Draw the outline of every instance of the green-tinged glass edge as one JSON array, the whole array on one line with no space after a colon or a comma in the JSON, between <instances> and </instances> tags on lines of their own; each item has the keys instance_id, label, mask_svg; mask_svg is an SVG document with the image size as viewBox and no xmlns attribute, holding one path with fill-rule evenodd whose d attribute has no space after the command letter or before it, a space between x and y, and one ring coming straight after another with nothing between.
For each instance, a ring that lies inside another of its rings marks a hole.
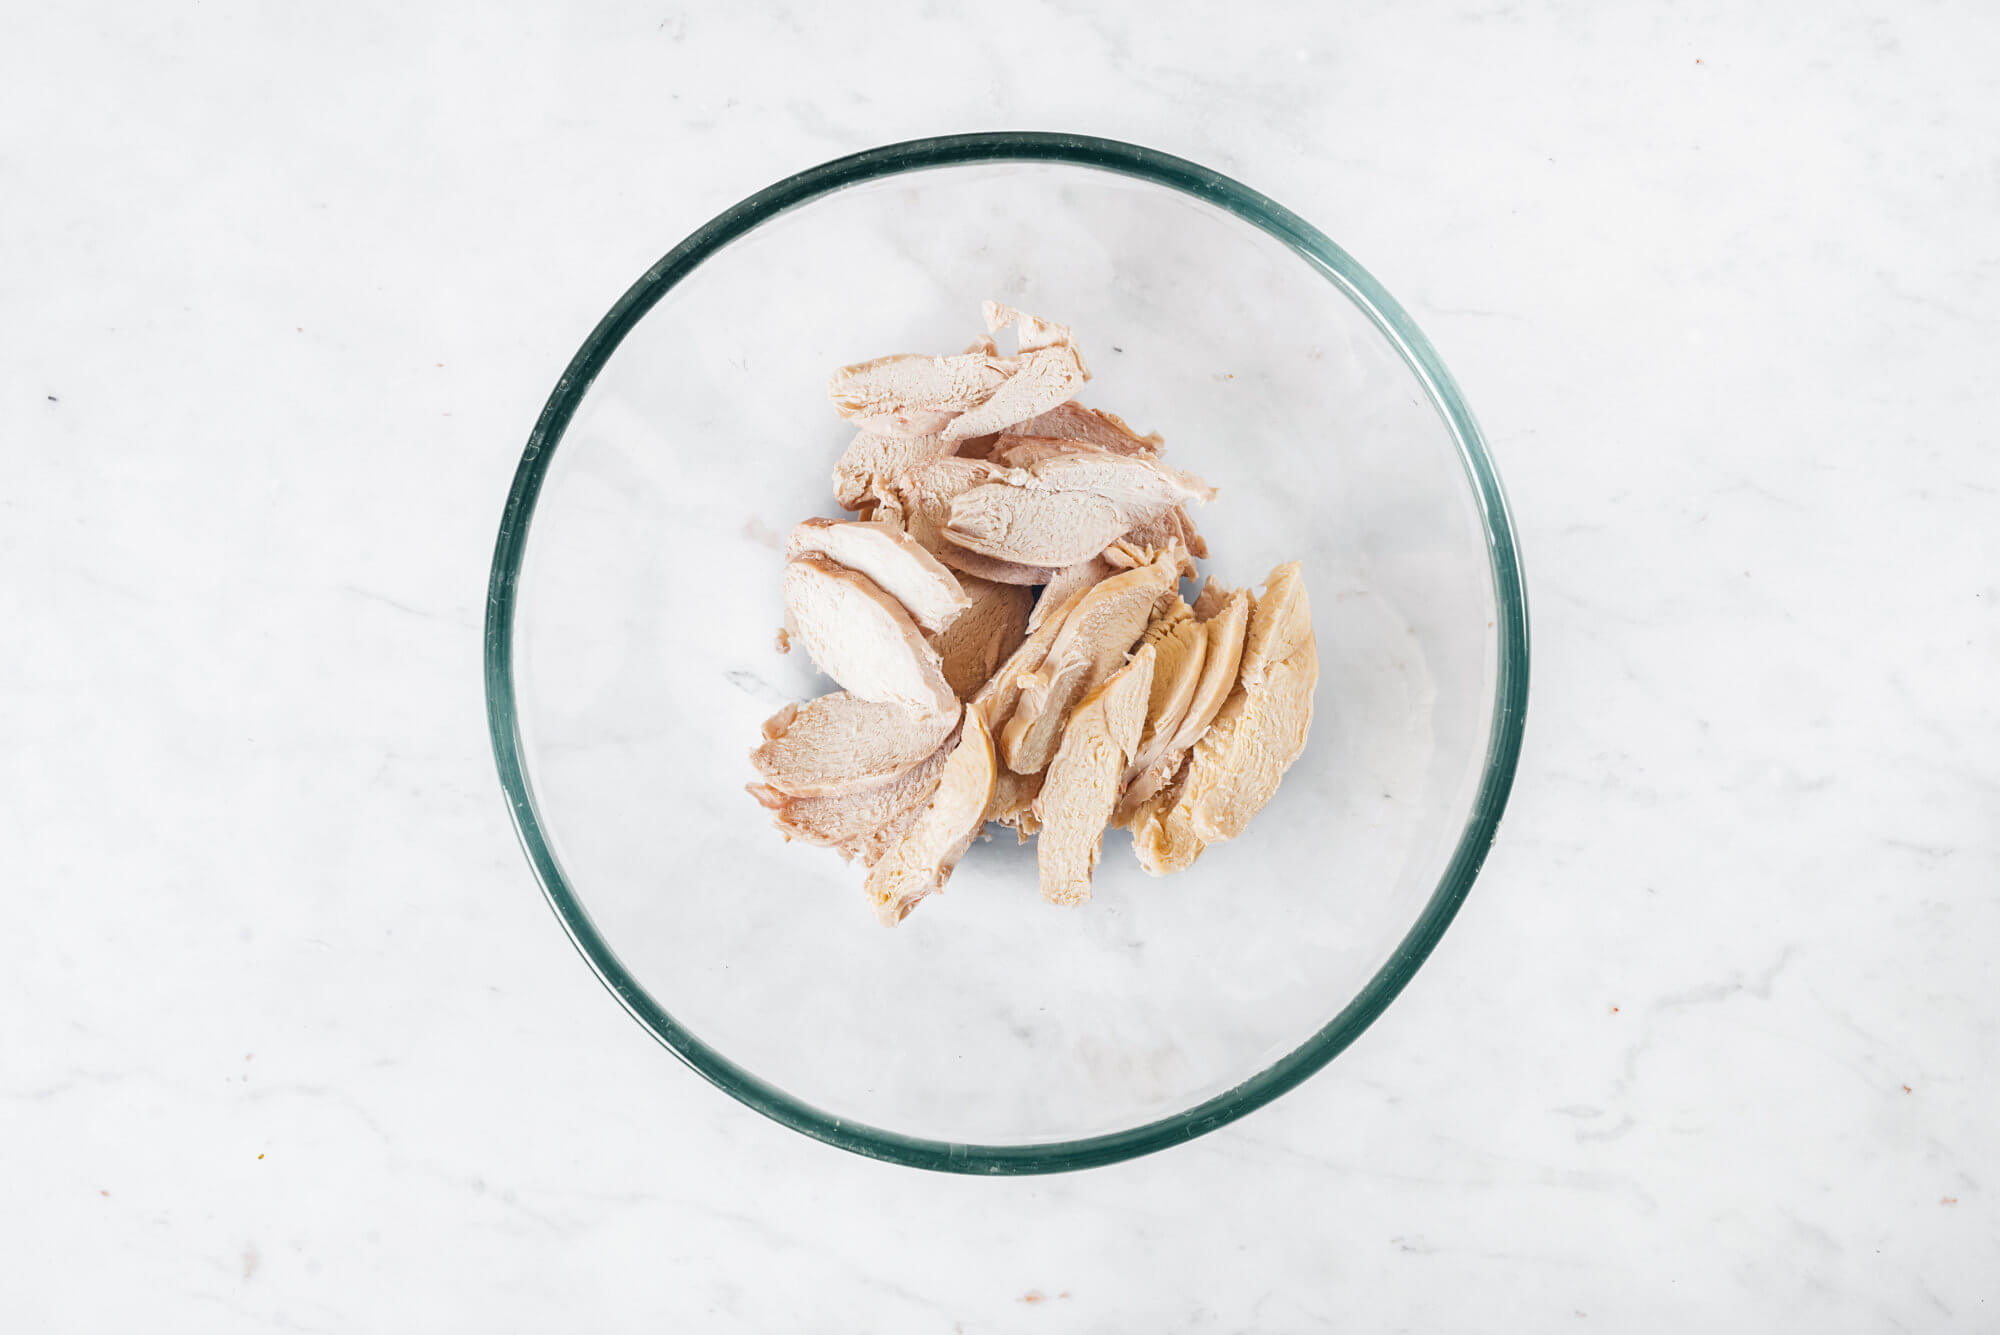
<instances>
[{"instance_id":1,"label":"green-tinged glass edge","mask_svg":"<svg viewBox=\"0 0 2000 1335\"><path fill-rule=\"evenodd\" d=\"M1240 1118L1302 1082L1352 1043L1401 991L1434 947L1466 897L1496 834L1515 774L1525 721L1529 660L1526 593L1507 503L1480 430L1434 348L1398 303L1347 253L1303 219L1256 191L1196 163L1125 142L1061 133L994 132L919 139L872 149L813 167L747 197L696 230L642 276L597 324L565 370L531 431L507 499L491 569L485 633L484 677L492 746L517 833L551 906L577 949L620 1003L659 1041L703 1077L753 1109L799 1132L860 1155L929 1170L987 1174L1039 1174L1106 1165L1181 1143ZM595 927L552 852L526 769L514 691L513 640L517 587L535 504L555 449L586 392L627 333L682 279L724 246L777 216L840 188L907 172L993 161L1066 164L1099 169L1178 190L1235 215L1278 239L1349 296L1399 350L1453 433L1479 503L1495 591L1499 648L1495 709L1484 774L1466 827L1437 888L1413 928L1362 991L1328 1025L1256 1076L1182 1113L1115 1133L1073 1141L1010 1146L962 1144L912 1137L825 1114L737 1066L687 1030L635 981Z\"/></svg>"}]
</instances>

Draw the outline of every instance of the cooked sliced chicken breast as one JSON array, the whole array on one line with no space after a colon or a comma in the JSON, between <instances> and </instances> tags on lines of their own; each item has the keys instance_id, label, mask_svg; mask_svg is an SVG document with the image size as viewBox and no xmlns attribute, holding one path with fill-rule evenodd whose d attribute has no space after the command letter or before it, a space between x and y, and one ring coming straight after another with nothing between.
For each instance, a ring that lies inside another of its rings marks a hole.
<instances>
[{"instance_id":1,"label":"cooked sliced chicken breast","mask_svg":"<svg viewBox=\"0 0 2000 1335\"><path fill-rule=\"evenodd\" d=\"M1134 528L1180 505L1212 499L1215 490L1194 476L1167 469L1148 459L1092 451L1051 455L1024 469L1009 470L994 479L970 485L953 498L943 530L949 542L962 549L1022 565L1060 568L1089 558Z\"/></svg>"},{"instance_id":2,"label":"cooked sliced chicken breast","mask_svg":"<svg viewBox=\"0 0 2000 1335\"><path fill-rule=\"evenodd\" d=\"M897 703L923 714L957 713L958 702L942 672L941 660L902 605L865 576L814 554L787 561L783 581L787 613L816 665L849 692L863 699Z\"/></svg>"},{"instance_id":3,"label":"cooked sliced chicken breast","mask_svg":"<svg viewBox=\"0 0 2000 1335\"><path fill-rule=\"evenodd\" d=\"M1157 433L1141 436L1116 415L1087 407L1072 400L1010 427L1002 435L1001 446L1008 444L1012 438L1048 438L1079 442L1116 453L1154 455L1160 452L1163 442Z\"/></svg>"},{"instance_id":4,"label":"cooked sliced chicken breast","mask_svg":"<svg viewBox=\"0 0 2000 1335\"><path fill-rule=\"evenodd\" d=\"M993 797L986 815L987 820L1016 830L1019 843L1026 843L1028 838L1038 833L1042 826L1034 810L1034 804L1044 784L1046 770L1030 775L1017 774L1003 766L998 767Z\"/></svg>"},{"instance_id":5,"label":"cooked sliced chicken breast","mask_svg":"<svg viewBox=\"0 0 2000 1335\"><path fill-rule=\"evenodd\" d=\"M1198 859L1205 846L1193 830L1185 807L1178 803L1180 791L1179 776L1173 776L1154 796L1141 805L1130 822L1134 851L1143 870L1154 876L1164 876L1186 869Z\"/></svg>"},{"instance_id":6,"label":"cooked sliced chicken breast","mask_svg":"<svg viewBox=\"0 0 2000 1335\"><path fill-rule=\"evenodd\" d=\"M996 583L961 574L959 583L970 600L970 606L931 640L940 655L945 678L960 699L969 701L1025 639L1031 609L1038 604L1034 590L1029 586Z\"/></svg>"},{"instance_id":7,"label":"cooked sliced chicken breast","mask_svg":"<svg viewBox=\"0 0 2000 1335\"><path fill-rule=\"evenodd\" d=\"M1092 872L1098 860L1105 829L1143 729L1156 657L1154 646L1143 645L1131 660L1079 701L1069 720L1034 808L1042 823L1036 851L1043 900L1066 907L1088 901Z\"/></svg>"},{"instance_id":8,"label":"cooked sliced chicken breast","mask_svg":"<svg viewBox=\"0 0 2000 1335\"><path fill-rule=\"evenodd\" d=\"M1073 343L1072 332L1068 326L1046 321L1007 305L989 300L983 303L983 316L989 333L997 333L1011 326L1017 330L1018 351L1023 354L1047 347L1067 346Z\"/></svg>"},{"instance_id":9,"label":"cooked sliced chicken breast","mask_svg":"<svg viewBox=\"0 0 2000 1335\"><path fill-rule=\"evenodd\" d=\"M874 866L865 887L880 922L891 927L901 921L921 899L940 890L983 827L996 776L992 741L977 710L966 708L959 739L940 774L940 782L924 810Z\"/></svg>"},{"instance_id":10,"label":"cooked sliced chicken breast","mask_svg":"<svg viewBox=\"0 0 2000 1335\"><path fill-rule=\"evenodd\" d=\"M1182 721L1169 744L1171 750L1184 750L1192 746L1206 730L1234 686L1239 675L1252 602L1249 590L1237 590L1207 619L1200 622L1207 634L1201 674ZM1196 616L1200 618L1200 599L1196 600Z\"/></svg>"},{"instance_id":11,"label":"cooked sliced chicken breast","mask_svg":"<svg viewBox=\"0 0 2000 1335\"><path fill-rule=\"evenodd\" d=\"M1237 837L1276 792L1285 772L1303 751L1309 733L1318 668L1309 604L1298 562L1275 568L1250 613L1236 686L1194 744L1180 777L1142 805L1132 820L1135 848L1147 870L1160 874L1189 865L1207 845Z\"/></svg>"},{"instance_id":12,"label":"cooked sliced chicken breast","mask_svg":"<svg viewBox=\"0 0 2000 1335\"><path fill-rule=\"evenodd\" d=\"M832 478L835 501L844 509L856 512L877 504L888 494L888 485L911 468L930 459L950 456L956 447L937 434L890 436L864 430L858 433L837 462Z\"/></svg>"},{"instance_id":13,"label":"cooked sliced chicken breast","mask_svg":"<svg viewBox=\"0 0 2000 1335\"><path fill-rule=\"evenodd\" d=\"M945 357L904 354L883 357L842 368L830 379L828 391L837 412L867 431L880 435L917 436L944 431L968 410L985 402L1021 369L1015 361L977 352ZM948 436L952 440L998 428L981 428Z\"/></svg>"},{"instance_id":14,"label":"cooked sliced chicken breast","mask_svg":"<svg viewBox=\"0 0 2000 1335\"><path fill-rule=\"evenodd\" d=\"M1067 715L1074 703L1117 670L1143 633L1159 603L1173 591L1176 581L1174 560L1169 553L1149 565L1113 576L1080 595L1063 618L1043 666L1023 678L1013 713L999 733L1001 758L1016 773L1032 773L1045 767L1055 750Z\"/></svg>"},{"instance_id":15,"label":"cooked sliced chicken breast","mask_svg":"<svg viewBox=\"0 0 2000 1335\"><path fill-rule=\"evenodd\" d=\"M1143 770L1156 764L1167 752L1196 695L1207 647L1208 629L1193 618L1187 604L1176 597L1166 614L1156 617L1141 641L1155 648L1156 659L1143 733L1124 778L1128 784Z\"/></svg>"},{"instance_id":16,"label":"cooked sliced chicken breast","mask_svg":"<svg viewBox=\"0 0 2000 1335\"><path fill-rule=\"evenodd\" d=\"M766 740L751 753L752 763L767 784L790 797L833 795L889 781L934 753L949 734L955 720L948 714L923 714L898 704L866 700L841 690L784 708L764 725Z\"/></svg>"},{"instance_id":17,"label":"cooked sliced chicken breast","mask_svg":"<svg viewBox=\"0 0 2000 1335\"><path fill-rule=\"evenodd\" d=\"M1076 597L1114 573L1115 568L1100 554L1056 571L1037 596L1028 624L1030 632L1039 627L1051 615Z\"/></svg>"},{"instance_id":18,"label":"cooked sliced chicken breast","mask_svg":"<svg viewBox=\"0 0 2000 1335\"><path fill-rule=\"evenodd\" d=\"M791 796L768 785L754 784L745 787L759 803L775 813L774 825L788 837L819 845L863 845L868 836L915 807L921 809L936 787L951 749L948 741L928 757L885 782L822 796Z\"/></svg>"},{"instance_id":19,"label":"cooked sliced chicken breast","mask_svg":"<svg viewBox=\"0 0 2000 1335\"><path fill-rule=\"evenodd\" d=\"M919 543L954 570L993 582L1028 585L1044 584L1053 574L1053 567L1032 566L990 557L967 550L946 539L943 530L955 499L963 492L999 476L999 470L987 462L953 457L925 460L906 471L886 487L885 510Z\"/></svg>"},{"instance_id":20,"label":"cooked sliced chicken breast","mask_svg":"<svg viewBox=\"0 0 2000 1335\"><path fill-rule=\"evenodd\" d=\"M922 629L935 633L946 627L972 603L952 572L892 521L840 521L816 518L803 521L793 530L786 551L788 559L814 553L865 576L900 603Z\"/></svg>"},{"instance_id":21,"label":"cooked sliced chicken breast","mask_svg":"<svg viewBox=\"0 0 2000 1335\"><path fill-rule=\"evenodd\" d=\"M965 410L940 428L946 439L955 440L997 432L1058 405L1073 396L1089 378L1089 372L1077 350L1068 346L1048 346L1029 351L1018 357L1012 374L980 403Z\"/></svg>"}]
</instances>

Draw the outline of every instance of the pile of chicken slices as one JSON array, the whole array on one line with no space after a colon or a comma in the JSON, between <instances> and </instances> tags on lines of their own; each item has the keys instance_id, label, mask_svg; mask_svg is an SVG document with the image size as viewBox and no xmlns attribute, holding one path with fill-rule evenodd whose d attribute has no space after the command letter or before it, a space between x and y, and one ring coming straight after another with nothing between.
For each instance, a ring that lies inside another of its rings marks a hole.
<instances>
[{"instance_id":1,"label":"pile of chicken slices","mask_svg":"<svg viewBox=\"0 0 2000 1335\"><path fill-rule=\"evenodd\" d=\"M1261 594L1207 585L1190 604L1179 589L1208 551L1187 513L1216 489L1161 462L1162 438L1138 435L1117 417L1072 401L1090 374L1067 328L988 301L984 313L989 334L1014 329L1018 351L1003 357L990 335L956 356L895 355L840 369L829 384L836 412L860 428L833 471L834 497L856 520L807 519L791 533L783 576L787 631L842 689L780 710L751 757L763 781L748 786L786 836L830 847L868 867L867 895L882 923L893 925L944 884L970 845L995 823L1036 838L1041 896L1056 905L1085 903L1106 828L1128 829L1141 867L1158 876L1188 868L1208 845L1236 837L1271 797L1307 740L1318 668L1308 600L1297 561L1273 569Z\"/></svg>"}]
</instances>

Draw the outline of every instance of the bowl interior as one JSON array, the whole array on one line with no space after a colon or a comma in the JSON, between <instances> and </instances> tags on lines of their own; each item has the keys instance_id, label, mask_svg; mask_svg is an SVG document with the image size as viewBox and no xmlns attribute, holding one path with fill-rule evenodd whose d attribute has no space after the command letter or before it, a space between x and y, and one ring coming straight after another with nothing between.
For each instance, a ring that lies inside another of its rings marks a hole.
<instances>
[{"instance_id":1,"label":"bowl interior","mask_svg":"<svg viewBox=\"0 0 2000 1335\"><path fill-rule=\"evenodd\" d=\"M1486 509L1462 436L1377 318L1291 246L1195 194L1085 165L1014 161L927 168L827 192L728 241L674 284L608 354L541 473L515 594L511 705L547 879L628 1006L735 1092L811 1131L895 1156L900 1137L1003 1152L1091 1141L1182 1118L1291 1056L1353 1037L1324 1031L1396 972L1491 789L1502 616ZM760 722L785 703L831 689L802 652L778 653L780 547L790 526L808 515L835 515L828 474L851 433L829 410L823 384L834 366L892 351L955 351L975 335L986 296L1073 324L1096 377L1080 398L1167 437L1167 459L1220 487L1197 520L1212 549L1204 569L1225 585L1257 584L1278 561L1304 561L1323 664L1310 747L1246 835L1168 880L1142 874L1123 831L1108 832L1090 905L1065 912L1038 902L1033 850L1003 837L975 846L948 887L893 932L872 923L853 868L823 849L782 842L744 789Z\"/></svg>"}]
</instances>

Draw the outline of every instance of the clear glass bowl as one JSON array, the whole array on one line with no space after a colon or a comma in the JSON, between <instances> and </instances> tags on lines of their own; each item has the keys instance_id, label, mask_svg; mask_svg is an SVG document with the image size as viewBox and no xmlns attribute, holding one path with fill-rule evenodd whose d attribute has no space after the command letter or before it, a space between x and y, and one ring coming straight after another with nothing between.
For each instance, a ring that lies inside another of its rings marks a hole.
<instances>
[{"instance_id":1,"label":"clear glass bowl","mask_svg":"<svg viewBox=\"0 0 2000 1335\"><path fill-rule=\"evenodd\" d=\"M813 168L742 201L678 245L619 300L577 353L532 432L509 498L492 567L485 668L492 743L523 844L559 920L614 996L673 1053L744 1104L837 1147L924 1168L1003 1174L1068 1170L1143 1154L1223 1125L1291 1088L1352 1042L1417 970L1470 888L1505 803L1521 739L1528 659L1525 595L1501 488L1472 417L1434 351L1391 297L1327 237L1272 201L1203 167L1127 144L1069 135L983 134L900 143ZM1032 849L1003 837L974 847L948 888L892 932L873 923L855 869L825 849L783 843L743 789L760 723L784 702L829 689L802 652L778 654L780 542L799 518L834 513L828 474L850 434L823 396L830 368L890 351L956 349L978 330L979 303L990 296L1073 325L1096 376L1082 397L1168 439L1168 458L1221 488L1198 518L1223 584L1256 584L1280 560L1304 560L1323 661L1310 746L1247 834L1163 881L1142 874L1121 831L1109 832L1090 904L1065 912L1039 902Z\"/></svg>"}]
</instances>

